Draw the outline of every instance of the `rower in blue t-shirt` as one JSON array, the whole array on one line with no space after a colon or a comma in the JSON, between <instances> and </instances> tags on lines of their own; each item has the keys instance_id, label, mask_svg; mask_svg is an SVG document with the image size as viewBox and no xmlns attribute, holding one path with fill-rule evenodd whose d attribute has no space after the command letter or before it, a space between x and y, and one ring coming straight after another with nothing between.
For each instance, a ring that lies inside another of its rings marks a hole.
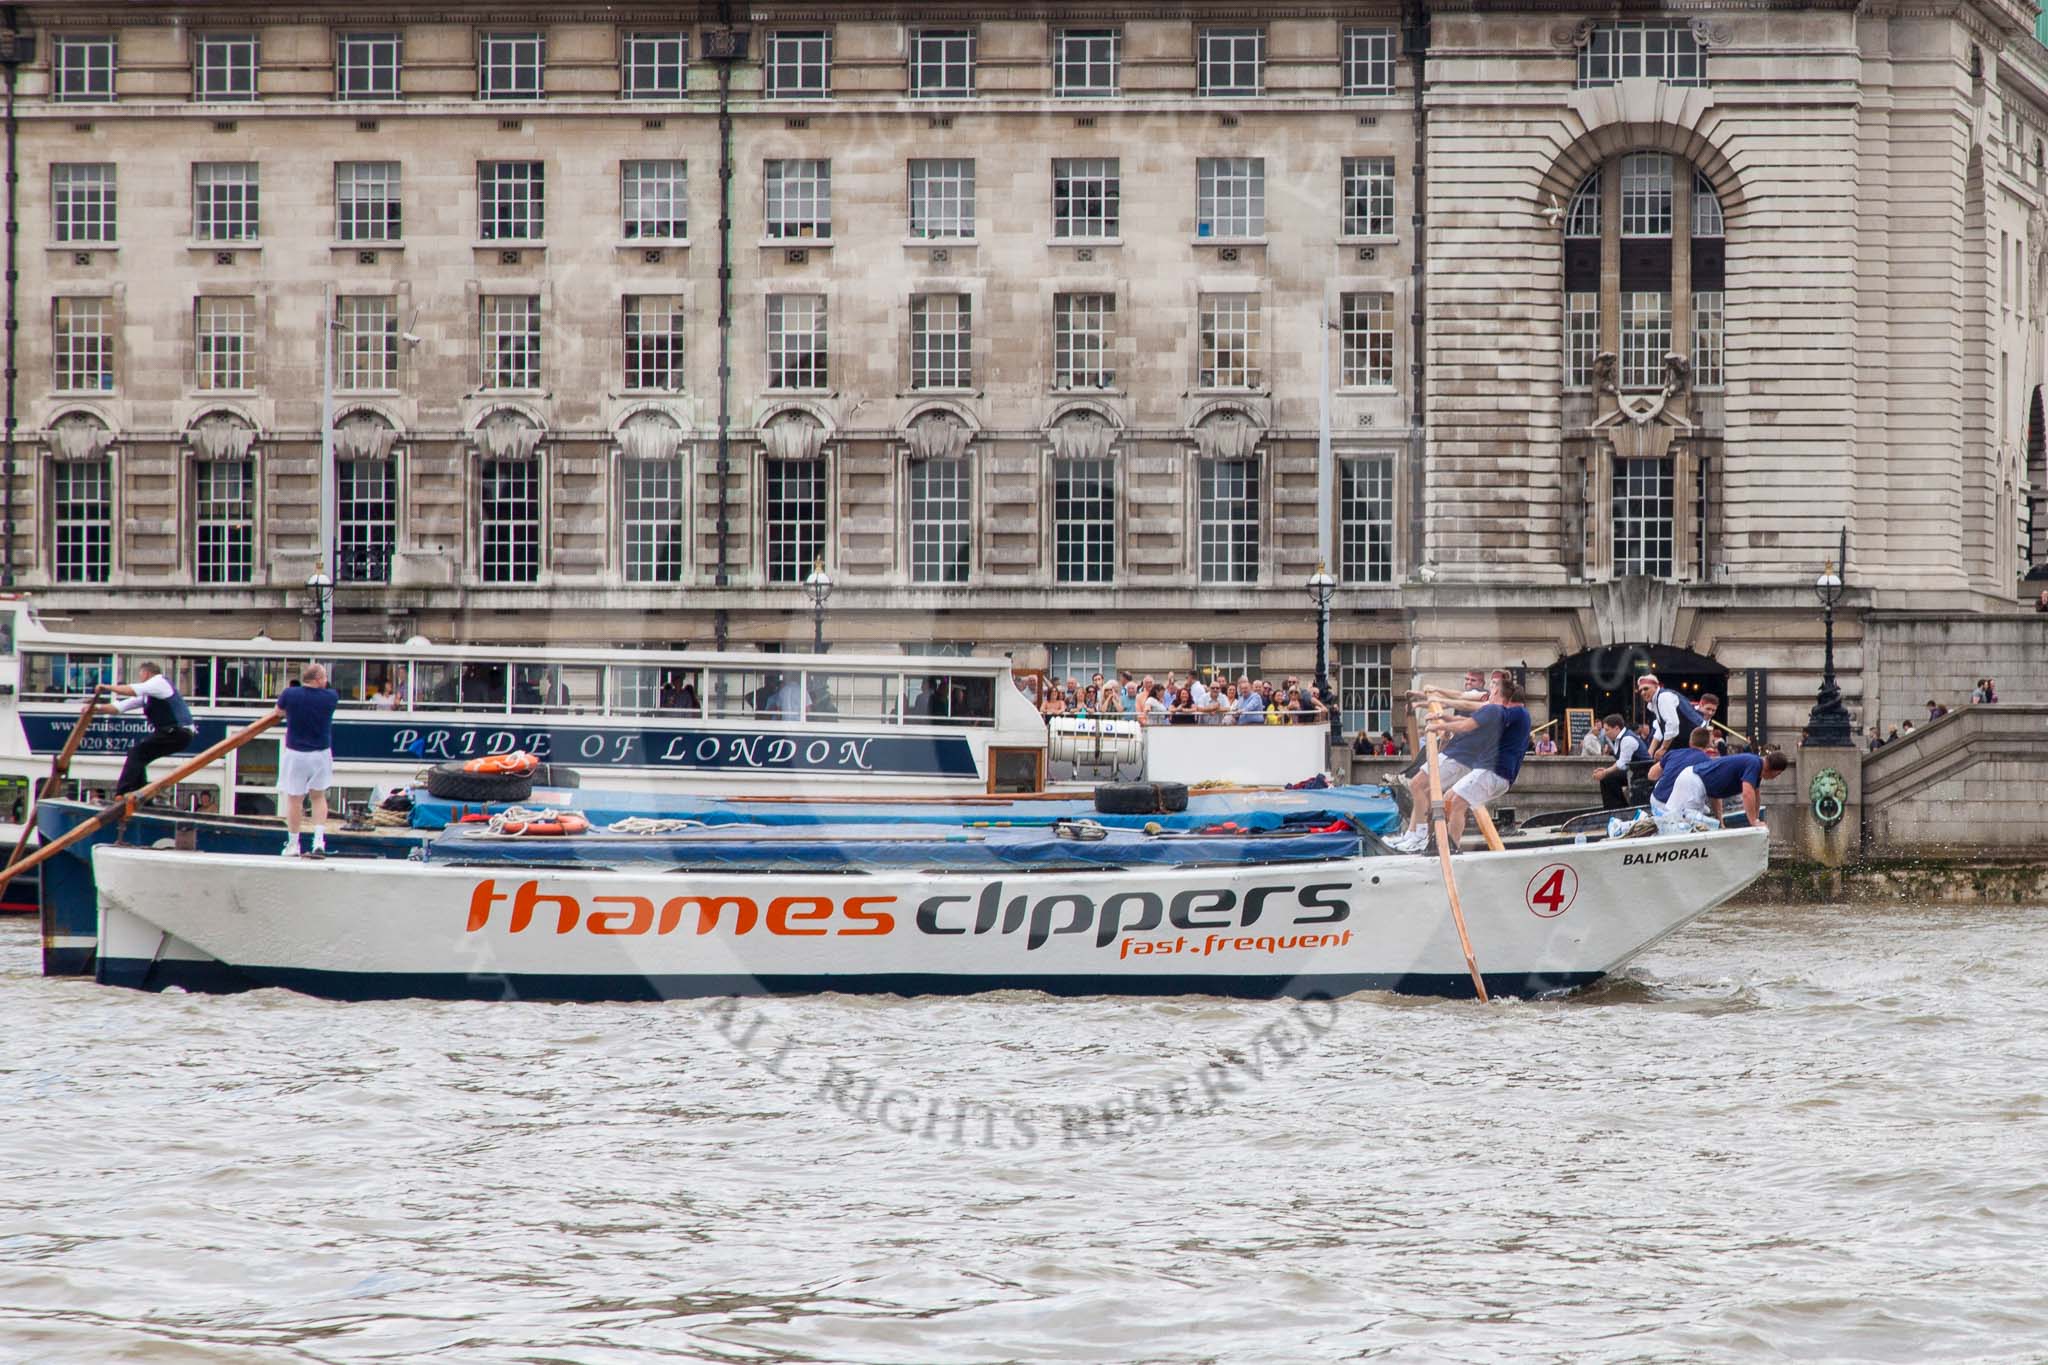
<instances>
[{"instance_id":1,"label":"rower in blue t-shirt","mask_svg":"<svg viewBox=\"0 0 2048 1365\"><path fill-rule=\"evenodd\" d=\"M1664 755L1648 772L1655 784L1650 801L1651 813L1661 816L1665 814L1679 774L1696 765L1713 759L1717 756L1709 747L1713 741L1712 731L1703 726L1694 729L1689 737L1689 746L1673 750Z\"/></svg>"},{"instance_id":2,"label":"rower in blue t-shirt","mask_svg":"<svg viewBox=\"0 0 2048 1365\"><path fill-rule=\"evenodd\" d=\"M1742 753L1695 763L1682 772L1674 783L1667 809L1670 813L1681 815L1697 811L1703 813L1711 806L1712 813L1719 817L1724 800L1739 794L1749 823L1761 827L1760 788L1763 781L1784 771L1790 764L1783 752L1773 750L1764 754Z\"/></svg>"},{"instance_id":3,"label":"rower in blue t-shirt","mask_svg":"<svg viewBox=\"0 0 2048 1365\"><path fill-rule=\"evenodd\" d=\"M1449 737L1439 755L1439 771L1445 794L1445 838L1450 848L1457 849L1469 808L1485 806L1507 791L1516 777L1529 746L1531 719L1521 700L1521 688L1513 676L1505 673L1494 676L1487 701L1461 717L1439 717L1429 724L1433 734ZM1428 846L1428 824L1418 823L1389 846L1403 852L1420 852ZM1427 769L1414 779L1414 810L1427 821ZM1451 699L1453 707L1471 706L1462 699Z\"/></svg>"}]
</instances>

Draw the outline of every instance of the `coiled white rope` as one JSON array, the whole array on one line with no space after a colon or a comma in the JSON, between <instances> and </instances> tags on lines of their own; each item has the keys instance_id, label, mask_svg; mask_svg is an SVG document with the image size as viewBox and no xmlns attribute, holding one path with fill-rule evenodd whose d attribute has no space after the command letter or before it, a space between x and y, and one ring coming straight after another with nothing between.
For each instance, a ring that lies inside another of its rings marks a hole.
<instances>
[{"instance_id":1,"label":"coiled white rope","mask_svg":"<svg viewBox=\"0 0 2048 1365\"><path fill-rule=\"evenodd\" d=\"M679 832L686 830L708 828L705 822L691 819L643 817L628 817L602 828L604 833L622 835L646 835Z\"/></svg>"}]
</instances>

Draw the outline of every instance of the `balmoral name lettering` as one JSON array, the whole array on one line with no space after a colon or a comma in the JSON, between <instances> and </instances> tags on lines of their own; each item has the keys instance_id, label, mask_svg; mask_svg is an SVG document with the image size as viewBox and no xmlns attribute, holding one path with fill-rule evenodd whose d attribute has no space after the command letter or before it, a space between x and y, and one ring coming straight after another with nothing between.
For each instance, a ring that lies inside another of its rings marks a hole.
<instances>
[{"instance_id":1,"label":"balmoral name lettering","mask_svg":"<svg viewBox=\"0 0 2048 1365\"><path fill-rule=\"evenodd\" d=\"M1623 861L1623 866L1634 866L1658 864L1674 861L1693 859L1706 860L1709 855L1704 847L1683 847L1652 852L1625 854Z\"/></svg>"}]
</instances>

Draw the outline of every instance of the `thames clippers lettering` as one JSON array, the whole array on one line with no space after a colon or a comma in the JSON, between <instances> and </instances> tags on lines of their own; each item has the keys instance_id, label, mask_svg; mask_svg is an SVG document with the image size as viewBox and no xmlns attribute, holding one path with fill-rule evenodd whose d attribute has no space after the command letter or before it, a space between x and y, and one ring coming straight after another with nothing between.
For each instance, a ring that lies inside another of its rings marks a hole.
<instances>
[{"instance_id":1,"label":"thames clippers lettering","mask_svg":"<svg viewBox=\"0 0 2048 1365\"><path fill-rule=\"evenodd\" d=\"M1249 927L1260 921L1276 896L1283 899L1270 907L1277 915L1291 908L1319 913L1294 915L1293 924L1335 923L1349 917L1345 883L1263 886L1239 892L1221 888L1191 888L1167 897L1148 891L1121 892L1100 900L1074 891L1035 897L1021 893L1005 899L1003 882L986 885L977 896L947 895L929 897L917 908L916 923L923 933L939 935L1014 933L1024 929L1027 949L1039 949L1054 935L1093 933L1096 946L1107 947L1124 932L1146 932L1166 924L1185 930Z\"/></svg>"},{"instance_id":2,"label":"thames clippers lettering","mask_svg":"<svg viewBox=\"0 0 2048 1365\"><path fill-rule=\"evenodd\" d=\"M751 897L735 895L684 895L666 899L658 906L653 898L632 895L591 897L587 906L575 895L543 893L537 881L524 881L506 893L493 878L476 885L469 902L467 931L474 934L490 927L500 906L508 907L502 922L510 933L526 932L538 922L558 934L581 932L602 936L668 935L688 928L697 935L708 935L722 927L733 936L747 936L759 928L775 936L884 935L893 931L896 917L879 907L896 903L895 896L782 896L761 903Z\"/></svg>"},{"instance_id":3,"label":"thames clippers lettering","mask_svg":"<svg viewBox=\"0 0 2048 1365\"><path fill-rule=\"evenodd\" d=\"M1626 854L1623 859L1623 866L1651 865L1682 860L1706 860L1709 856L1705 848L1698 847L1678 847L1651 852Z\"/></svg>"},{"instance_id":4,"label":"thames clippers lettering","mask_svg":"<svg viewBox=\"0 0 2048 1365\"><path fill-rule=\"evenodd\" d=\"M913 921L920 933L934 936L1023 935L1027 950L1037 950L1059 935L1090 934L1096 947L1110 948L1126 935L1168 927L1184 931L1243 930L1258 924L1293 926L1335 924L1349 918L1345 883L1259 886L1241 892L1226 888L1190 888L1170 895L1134 890L1098 899L1080 892L1006 895L1005 883L996 880L975 893L929 896L916 908ZM504 889L496 879L485 879L471 892L466 928L470 934L501 926L506 932L636 936L718 932L741 938L761 931L774 936L887 935L895 930L897 897L809 895L760 898L737 894L676 896L660 903L643 896L579 897L543 890L539 881L525 881ZM1295 933L1279 946L1319 946L1333 935ZM1118 957L1173 949L1124 942ZM1218 952L1234 941L1228 935L1210 933ZM1268 934L1249 941L1267 950Z\"/></svg>"}]
</instances>

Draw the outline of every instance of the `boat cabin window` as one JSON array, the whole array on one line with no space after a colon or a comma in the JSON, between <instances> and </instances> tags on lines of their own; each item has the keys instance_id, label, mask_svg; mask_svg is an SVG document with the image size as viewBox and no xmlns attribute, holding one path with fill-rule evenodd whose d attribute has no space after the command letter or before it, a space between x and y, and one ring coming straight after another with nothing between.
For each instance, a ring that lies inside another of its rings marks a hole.
<instances>
[{"instance_id":1,"label":"boat cabin window","mask_svg":"<svg viewBox=\"0 0 2048 1365\"><path fill-rule=\"evenodd\" d=\"M112 674L113 659L111 654L94 654L29 652L24 655L20 691L24 697L48 699L80 697L96 685L116 681Z\"/></svg>"},{"instance_id":2,"label":"boat cabin window","mask_svg":"<svg viewBox=\"0 0 2048 1365\"><path fill-rule=\"evenodd\" d=\"M913 675L905 679L905 723L942 722L992 723L994 718L994 680L986 676L960 675Z\"/></svg>"},{"instance_id":3,"label":"boat cabin window","mask_svg":"<svg viewBox=\"0 0 2048 1365\"><path fill-rule=\"evenodd\" d=\"M548 664L515 664L513 668L513 708L517 711L565 711L570 709L576 693L567 680L563 666ZM586 705L595 699L596 693L587 685L580 694Z\"/></svg>"},{"instance_id":4,"label":"boat cabin window","mask_svg":"<svg viewBox=\"0 0 2048 1365\"><path fill-rule=\"evenodd\" d=\"M200 704L210 702L213 696L213 681L215 661L212 656L159 656L154 659L172 681L174 687L191 703ZM123 660L132 668L143 659L138 655L133 661Z\"/></svg>"},{"instance_id":5,"label":"boat cabin window","mask_svg":"<svg viewBox=\"0 0 2048 1365\"><path fill-rule=\"evenodd\" d=\"M29 808L29 780L24 776L17 774L0 774L0 817L10 823L21 824L26 821Z\"/></svg>"},{"instance_id":6,"label":"boat cabin window","mask_svg":"<svg viewBox=\"0 0 2048 1365\"><path fill-rule=\"evenodd\" d=\"M895 675L810 672L805 675L806 716L843 721L896 720L897 700L901 690L901 678Z\"/></svg>"},{"instance_id":7,"label":"boat cabin window","mask_svg":"<svg viewBox=\"0 0 2048 1365\"><path fill-rule=\"evenodd\" d=\"M459 668L459 702L463 710L500 710L505 708L509 698L509 665L505 663L465 662Z\"/></svg>"},{"instance_id":8,"label":"boat cabin window","mask_svg":"<svg viewBox=\"0 0 2048 1365\"><path fill-rule=\"evenodd\" d=\"M764 720L798 720L802 711L802 686L800 673L778 669L714 669L707 672L709 694L706 700L706 715Z\"/></svg>"},{"instance_id":9,"label":"boat cabin window","mask_svg":"<svg viewBox=\"0 0 2048 1365\"><path fill-rule=\"evenodd\" d=\"M338 659L329 664L330 684L338 692L342 706L384 709L402 709L406 704L405 697L406 665L403 661Z\"/></svg>"},{"instance_id":10,"label":"boat cabin window","mask_svg":"<svg viewBox=\"0 0 2048 1365\"><path fill-rule=\"evenodd\" d=\"M215 698L220 701L249 700L273 700L288 686L298 681L308 664L309 660L253 657L223 657L218 660L215 672Z\"/></svg>"},{"instance_id":11,"label":"boat cabin window","mask_svg":"<svg viewBox=\"0 0 2048 1365\"><path fill-rule=\"evenodd\" d=\"M179 811L207 815L219 813L219 789L214 785L182 783L173 788L171 798L173 806Z\"/></svg>"},{"instance_id":12,"label":"boat cabin window","mask_svg":"<svg viewBox=\"0 0 2048 1365\"><path fill-rule=\"evenodd\" d=\"M16 628L16 613L12 611L0 611L0 658L12 657L15 648Z\"/></svg>"},{"instance_id":13,"label":"boat cabin window","mask_svg":"<svg viewBox=\"0 0 2048 1365\"><path fill-rule=\"evenodd\" d=\"M612 708L615 713L642 715L702 715L700 670L690 667L651 665L612 665Z\"/></svg>"},{"instance_id":14,"label":"boat cabin window","mask_svg":"<svg viewBox=\"0 0 2048 1365\"><path fill-rule=\"evenodd\" d=\"M544 709L565 711L577 714L589 713L600 709L603 703L604 668L600 665L571 664L554 667L557 686L556 701Z\"/></svg>"},{"instance_id":15,"label":"boat cabin window","mask_svg":"<svg viewBox=\"0 0 2048 1365\"><path fill-rule=\"evenodd\" d=\"M275 789L278 778L280 739L264 736L245 742L237 752L235 783L238 788ZM238 800L236 813L249 813ZM274 802L271 811L266 813L275 813Z\"/></svg>"},{"instance_id":16,"label":"boat cabin window","mask_svg":"<svg viewBox=\"0 0 2048 1365\"><path fill-rule=\"evenodd\" d=\"M425 709L451 709L457 705L459 688L457 667L453 662L421 660L414 663L415 690L413 699L415 707Z\"/></svg>"}]
</instances>

